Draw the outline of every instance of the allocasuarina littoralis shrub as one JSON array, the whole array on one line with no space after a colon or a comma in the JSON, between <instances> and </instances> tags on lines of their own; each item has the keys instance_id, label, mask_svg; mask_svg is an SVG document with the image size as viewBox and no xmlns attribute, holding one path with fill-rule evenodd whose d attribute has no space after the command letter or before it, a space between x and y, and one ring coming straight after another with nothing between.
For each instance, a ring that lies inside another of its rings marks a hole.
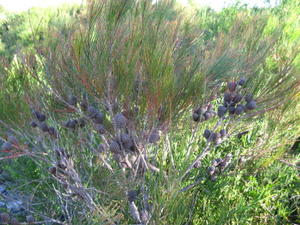
<instances>
[{"instance_id":1,"label":"allocasuarina littoralis shrub","mask_svg":"<svg viewBox=\"0 0 300 225\"><path fill-rule=\"evenodd\" d=\"M131 1L90 1L85 14L65 32L54 29L52 33L54 37L44 49L39 49L40 59L44 66L44 73L41 77L32 72L39 83L38 96L30 96L28 101L33 111L33 120L30 124L29 135L16 132L23 140L28 139L31 143L22 147L15 146L11 140L4 138L3 150L22 150L27 155L45 162L51 175L64 188L56 192L60 198L72 203L72 209L78 209L78 215L89 210L102 216L103 221L117 223L118 219L110 214L109 206L116 198L115 193L125 197L128 207L123 206L122 211L129 209L134 222L147 224L160 218L162 213L155 201L159 197L148 191L154 186L148 181L155 178L171 176L176 182L175 191L169 194L173 196L183 195L198 183L191 175L205 170L205 175L199 178L216 181L231 165L235 159L232 153L216 158L208 166L202 161L219 146L246 126L254 122L254 118L281 107L299 92L299 77L289 76L282 82L282 74L275 74L272 78L275 87L267 86L261 87L261 83L267 79L262 72L266 58L271 56L273 47L280 36L280 30L275 30L269 34L264 33L268 17L263 15L249 19L246 27L240 17L227 33L217 35L209 43L205 40L201 40L201 31L189 29L190 23L179 10L175 9L172 1L160 1L155 4L145 0ZM171 174L171 168L164 168L169 162L163 158L162 146L166 136L187 124L182 122L193 106L192 120L196 122L194 126L204 132L203 136L193 129L196 140L204 141L201 151L190 154L189 149L176 168L176 173ZM106 195L94 186L100 179L109 195ZM107 180L99 178L95 173L94 167L100 167ZM62 204L62 208L68 213L70 209ZM74 219L66 213L69 223ZM104 173L111 173L110 177Z\"/></svg>"}]
</instances>

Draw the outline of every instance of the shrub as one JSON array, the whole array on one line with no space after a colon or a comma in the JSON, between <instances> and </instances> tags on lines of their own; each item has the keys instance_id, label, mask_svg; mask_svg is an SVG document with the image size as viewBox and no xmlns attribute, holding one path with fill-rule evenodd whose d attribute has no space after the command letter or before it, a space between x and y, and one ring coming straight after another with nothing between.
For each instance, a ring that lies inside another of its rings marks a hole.
<instances>
[{"instance_id":1,"label":"shrub","mask_svg":"<svg viewBox=\"0 0 300 225\"><path fill-rule=\"evenodd\" d=\"M12 144L8 138L2 138L12 145L14 157L25 156L32 158L41 169L42 177L52 178L47 190L56 192L51 197L54 204L48 202L44 205L53 209L52 217L59 222L62 211L67 224L129 223L172 224L215 222L219 224L238 221L244 223L262 221L248 215L259 213L266 215L262 207L255 211L254 207L261 201L270 206L272 201L268 193L262 196L242 188L244 177L250 174L254 177L262 167L268 165L278 158L299 133L299 128L296 124L300 115L293 113L299 109L299 79L296 66L292 62L298 57L296 49L285 62L277 65L276 72L268 70L269 62L273 60L274 52L282 37L282 26L269 27L270 14L268 10L251 14L243 12L237 16L233 25L209 39L201 35L201 30L193 29L197 25L184 17L184 12L177 8L174 1L160 1L153 4L147 0L131 1L89 1L85 13L62 29L54 27L46 46L39 47L37 61L43 66L38 74L30 61L22 67L33 79L38 90L27 92L27 102L33 111L31 126L29 120L22 130L12 129L21 144ZM251 182L244 184L250 189L257 185L253 177ZM221 196L226 196L219 210L217 204ZM229 194L232 186L237 193L234 197ZM287 221L287 214L280 212L283 221ZM216 212L216 219L209 218L212 212ZM231 202L235 203L234 208L227 210ZM247 215L242 218L238 217L240 211ZM246 202L249 198L252 205L247 207ZM281 210L284 204L273 210Z\"/></svg>"}]
</instances>

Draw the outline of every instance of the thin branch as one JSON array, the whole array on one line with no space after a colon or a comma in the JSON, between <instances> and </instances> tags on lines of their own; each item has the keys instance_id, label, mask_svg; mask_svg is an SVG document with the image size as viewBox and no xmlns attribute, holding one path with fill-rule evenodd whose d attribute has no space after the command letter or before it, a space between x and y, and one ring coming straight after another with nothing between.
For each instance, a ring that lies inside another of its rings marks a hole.
<instances>
[{"instance_id":1,"label":"thin branch","mask_svg":"<svg viewBox=\"0 0 300 225\"><path fill-rule=\"evenodd\" d=\"M279 159L278 161L287 165L291 167L293 167L299 170L300 170L300 166L298 166L292 163L290 163L286 161Z\"/></svg>"},{"instance_id":2,"label":"thin branch","mask_svg":"<svg viewBox=\"0 0 300 225\"><path fill-rule=\"evenodd\" d=\"M179 193L186 191L194 187L199 184L203 179L204 181L204 178L200 178L193 183L185 187L180 190L179 189Z\"/></svg>"}]
</instances>

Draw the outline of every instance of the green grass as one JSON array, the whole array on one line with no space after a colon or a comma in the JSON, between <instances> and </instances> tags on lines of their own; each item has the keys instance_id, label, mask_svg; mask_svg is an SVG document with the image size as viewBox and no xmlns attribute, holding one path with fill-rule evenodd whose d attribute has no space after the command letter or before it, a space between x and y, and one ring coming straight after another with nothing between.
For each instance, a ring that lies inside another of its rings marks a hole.
<instances>
[{"instance_id":1,"label":"green grass","mask_svg":"<svg viewBox=\"0 0 300 225\"><path fill-rule=\"evenodd\" d=\"M300 219L294 216L299 214L299 175L296 169L289 167L278 162L275 162L265 170L252 173L246 170L236 171L233 174L223 177L215 183L207 182L203 185L199 185L197 192L199 199L196 203L194 224L283 224L298 223Z\"/></svg>"}]
</instances>

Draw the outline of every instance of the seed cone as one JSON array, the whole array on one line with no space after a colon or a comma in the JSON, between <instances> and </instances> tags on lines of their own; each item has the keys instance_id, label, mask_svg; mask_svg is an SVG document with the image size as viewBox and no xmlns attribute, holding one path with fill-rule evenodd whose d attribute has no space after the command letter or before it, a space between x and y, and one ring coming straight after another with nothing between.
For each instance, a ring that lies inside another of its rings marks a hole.
<instances>
[{"instance_id":1,"label":"seed cone","mask_svg":"<svg viewBox=\"0 0 300 225\"><path fill-rule=\"evenodd\" d=\"M238 81L238 85L243 86L245 84L246 80L245 78L242 78Z\"/></svg>"},{"instance_id":2,"label":"seed cone","mask_svg":"<svg viewBox=\"0 0 300 225\"><path fill-rule=\"evenodd\" d=\"M236 88L237 84L236 82L229 82L228 81L227 86L229 90L229 91L234 92Z\"/></svg>"},{"instance_id":3,"label":"seed cone","mask_svg":"<svg viewBox=\"0 0 300 225\"><path fill-rule=\"evenodd\" d=\"M234 106L230 106L229 109L229 114L233 115L235 112L236 108Z\"/></svg>"},{"instance_id":4,"label":"seed cone","mask_svg":"<svg viewBox=\"0 0 300 225\"><path fill-rule=\"evenodd\" d=\"M249 101L246 105L246 108L250 110L252 110L256 108L256 106L257 106L255 101L253 100Z\"/></svg>"},{"instance_id":5,"label":"seed cone","mask_svg":"<svg viewBox=\"0 0 300 225\"><path fill-rule=\"evenodd\" d=\"M209 138L213 141L216 142L216 141L218 137L217 133L212 132Z\"/></svg>"},{"instance_id":6,"label":"seed cone","mask_svg":"<svg viewBox=\"0 0 300 225\"><path fill-rule=\"evenodd\" d=\"M81 110L85 112L86 110L87 112L88 105L87 101L82 101L80 104Z\"/></svg>"},{"instance_id":7,"label":"seed cone","mask_svg":"<svg viewBox=\"0 0 300 225\"><path fill-rule=\"evenodd\" d=\"M160 134L158 129L153 129L150 134L149 137L149 143L155 144L156 143L160 140Z\"/></svg>"},{"instance_id":8,"label":"seed cone","mask_svg":"<svg viewBox=\"0 0 300 225\"><path fill-rule=\"evenodd\" d=\"M51 175L56 175L57 170L56 167L52 166L54 167L51 167L48 169L49 173L53 174Z\"/></svg>"},{"instance_id":9,"label":"seed cone","mask_svg":"<svg viewBox=\"0 0 300 225\"><path fill-rule=\"evenodd\" d=\"M39 128L44 132L48 132L49 127L48 126L45 122L41 122L43 123L40 123Z\"/></svg>"},{"instance_id":10,"label":"seed cone","mask_svg":"<svg viewBox=\"0 0 300 225\"><path fill-rule=\"evenodd\" d=\"M241 106L237 106L235 110L235 114L237 115L241 115L244 111L244 108Z\"/></svg>"},{"instance_id":11,"label":"seed cone","mask_svg":"<svg viewBox=\"0 0 300 225\"><path fill-rule=\"evenodd\" d=\"M69 158L69 156L66 152L64 148L56 148L55 150L57 157L57 159L60 159L62 157Z\"/></svg>"},{"instance_id":12,"label":"seed cone","mask_svg":"<svg viewBox=\"0 0 300 225\"><path fill-rule=\"evenodd\" d=\"M96 108L92 106L89 106L87 109L89 118L93 119L97 116L96 115L98 112Z\"/></svg>"},{"instance_id":13,"label":"seed cone","mask_svg":"<svg viewBox=\"0 0 300 225\"><path fill-rule=\"evenodd\" d=\"M70 95L68 98L68 103L73 106L76 106L77 104L77 97L73 95Z\"/></svg>"},{"instance_id":14,"label":"seed cone","mask_svg":"<svg viewBox=\"0 0 300 225\"><path fill-rule=\"evenodd\" d=\"M200 160L199 162L198 160L194 165L193 167L196 168L200 168L201 164Z\"/></svg>"},{"instance_id":15,"label":"seed cone","mask_svg":"<svg viewBox=\"0 0 300 225\"><path fill-rule=\"evenodd\" d=\"M63 170L67 169L67 164L66 160L62 159L58 161L57 164L58 167Z\"/></svg>"},{"instance_id":16,"label":"seed cone","mask_svg":"<svg viewBox=\"0 0 300 225\"><path fill-rule=\"evenodd\" d=\"M217 113L220 118L224 116L226 114L227 108L224 106L219 106L218 109L218 113Z\"/></svg>"},{"instance_id":17,"label":"seed cone","mask_svg":"<svg viewBox=\"0 0 300 225\"><path fill-rule=\"evenodd\" d=\"M195 113L200 115L202 112L202 108L200 107L196 109L195 108L194 113ZM204 111L203 112L204 114Z\"/></svg>"},{"instance_id":18,"label":"seed cone","mask_svg":"<svg viewBox=\"0 0 300 225\"><path fill-rule=\"evenodd\" d=\"M48 129L48 133L53 136L56 136L57 134L56 129L53 127L49 127Z\"/></svg>"},{"instance_id":19,"label":"seed cone","mask_svg":"<svg viewBox=\"0 0 300 225\"><path fill-rule=\"evenodd\" d=\"M96 124L96 131L100 134L105 134L106 133L106 129L104 125L102 124Z\"/></svg>"},{"instance_id":20,"label":"seed cone","mask_svg":"<svg viewBox=\"0 0 300 225\"><path fill-rule=\"evenodd\" d=\"M78 123L79 122L75 119L71 119L69 120L65 123L65 127L73 129L75 129Z\"/></svg>"},{"instance_id":21,"label":"seed cone","mask_svg":"<svg viewBox=\"0 0 300 225\"><path fill-rule=\"evenodd\" d=\"M211 166L207 168L207 174L211 176L215 173L215 169L217 169L213 166Z\"/></svg>"},{"instance_id":22,"label":"seed cone","mask_svg":"<svg viewBox=\"0 0 300 225\"><path fill-rule=\"evenodd\" d=\"M38 119L38 121L42 122L46 120L46 116L38 111L33 111L33 115Z\"/></svg>"},{"instance_id":23,"label":"seed cone","mask_svg":"<svg viewBox=\"0 0 300 225\"><path fill-rule=\"evenodd\" d=\"M229 107L230 103L225 101L223 101L223 106L227 108Z\"/></svg>"},{"instance_id":24,"label":"seed cone","mask_svg":"<svg viewBox=\"0 0 300 225\"><path fill-rule=\"evenodd\" d=\"M94 121L93 119L94 123L99 124L103 123L104 118L104 114L100 112L97 112L94 116Z\"/></svg>"},{"instance_id":25,"label":"seed cone","mask_svg":"<svg viewBox=\"0 0 300 225\"><path fill-rule=\"evenodd\" d=\"M253 101L253 97L252 94L247 94L245 97L245 99L247 103L251 101L252 99Z\"/></svg>"},{"instance_id":26,"label":"seed cone","mask_svg":"<svg viewBox=\"0 0 300 225\"><path fill-rule=\"evenodd\" d=\"M226 102L230 102L232 100L232 96L231 93L226 92L225 94L224 92L224 101Z\"/></svg>"},{"instance_id":27,"label":"seed cone","mask_svg":"<svg viewBox=\"0 0 300 225\"><path fill-rule=\"evenodd\" d=\"M137 195L137 191L133 190L129 190L131 191L128 191L127 195L128 197L128 201L131 202L135 201L137 197L138 193Z\"/></svg>"},{"instance_id":28,"label":"seed cone","mask_svg":"<svg viewBox=\"0 0 300 225\"><path fill-rule=\"evenodd\" d=\"M224 129L220 130L220 132L221 138L225 137L227 133L225 129Z\"/></svg>"},{"instance_id":29,"label":"seed cone","mask_svg":"<svg viewBox=\"0 0 300 225\"><path fill-rule=\"evenodd\" d=\"M116 154L121 152L121 149L119 143L113 140L113 141L110 142L109 148L111 152L116 153Z\"/></svg>"},{"instance_id":30,"label":"seed cone","mask_svg":"<svg viewBox=\"0 0 300 225\"><path fill-rule=\"evenodd\" d=\"M30 126L34 128L38 126L38 124L34 121L33 120L30 124Z\"/></svg>"},{"instance_id":31,"label":"seed cone","mask_svg":"<svg viewBox=\"0 0 300 225\"><path fill-rule=\"evenodd\" d=\"M223 161L219 164L219 168L222 170L220 171L224 170L225 166L226 168L227 162L225 160L221 160Z\"/></svg>"},{"instance_id":32,"label":"seed cone","mask_svg":"<svg viewBox=\"0 0 300 225\"><path fill-rule=\"evenodd\" d=\"M217 167L222 161L222 159L220 158L216 158L214 161L213 159L212 166Z\"/></svg>"},{"instance_id":33,"label":"seed cone","mask_svg":"<svg viewBox=\"0 0 300 225\"><path fill-rule=\"evenodd\" d=\"M207 139L209 139L212 133L212 131L207 129L206 129L203 134L203 136Z\"/></svg>"},{"instance_id":34,"label":"seed cone","mask_svg":"<svg viewBox=\"0 0 300 225\"><path fill-rule=\"evenodd\" d=\"M82 128L86 125L86 122L84 118L80 118L78 121L79 127Z\"/></svg>"},{"instance_id":35,"label":"seed cone","mask_svg":"<svg viewBox=\"0 0 300 225\"><path fill-rule=\"evenodd\" d=\"M132 139L129 134L123 133L125 134L121 134L121 140L122 144L125 149L130 149L132 148L134 144Z\"/></svg>"},{"instance_id":36,"label":"seed cone","mask_svg":"<svg viewBox=\"0 0 300 225\"><path fill-rule=\"evenodd\" d=\"M208 120L213 117L213 113L209 111L206 111L204 114L204 119L207 120Z\"/></svg>"},{"instance_id":37,"label":"seed cone","mask_svg":"<svg viewBox=\"0 0 300 225\"><path fill-rule=\"evenodd\" d=\"M193 113L192 118L193 116L193 121L198 122L200 119L200 115L198 113L194 112Z\"/></svg>"},{"instance_id":38,"label":"seed cone","mask_svg":"<svg viewBox=\"0 0 300 225\"><path fill-rule=\"evenodd\" d=\"M117 113L114 117L114 121L117 128L125 128L127 124L127 118L121 113Z\"/></svg>"},{"instance_id":39,"label":"seed cone","mask_svg":"<svg viewBox=\"0 0 300 225\"><path fill-rule=\"evenodd\" d=\"M233 99L233 102L237 104L238 103L242 100L242 96L240 94L236 94Z\"/></svg>"}]
</instances>

